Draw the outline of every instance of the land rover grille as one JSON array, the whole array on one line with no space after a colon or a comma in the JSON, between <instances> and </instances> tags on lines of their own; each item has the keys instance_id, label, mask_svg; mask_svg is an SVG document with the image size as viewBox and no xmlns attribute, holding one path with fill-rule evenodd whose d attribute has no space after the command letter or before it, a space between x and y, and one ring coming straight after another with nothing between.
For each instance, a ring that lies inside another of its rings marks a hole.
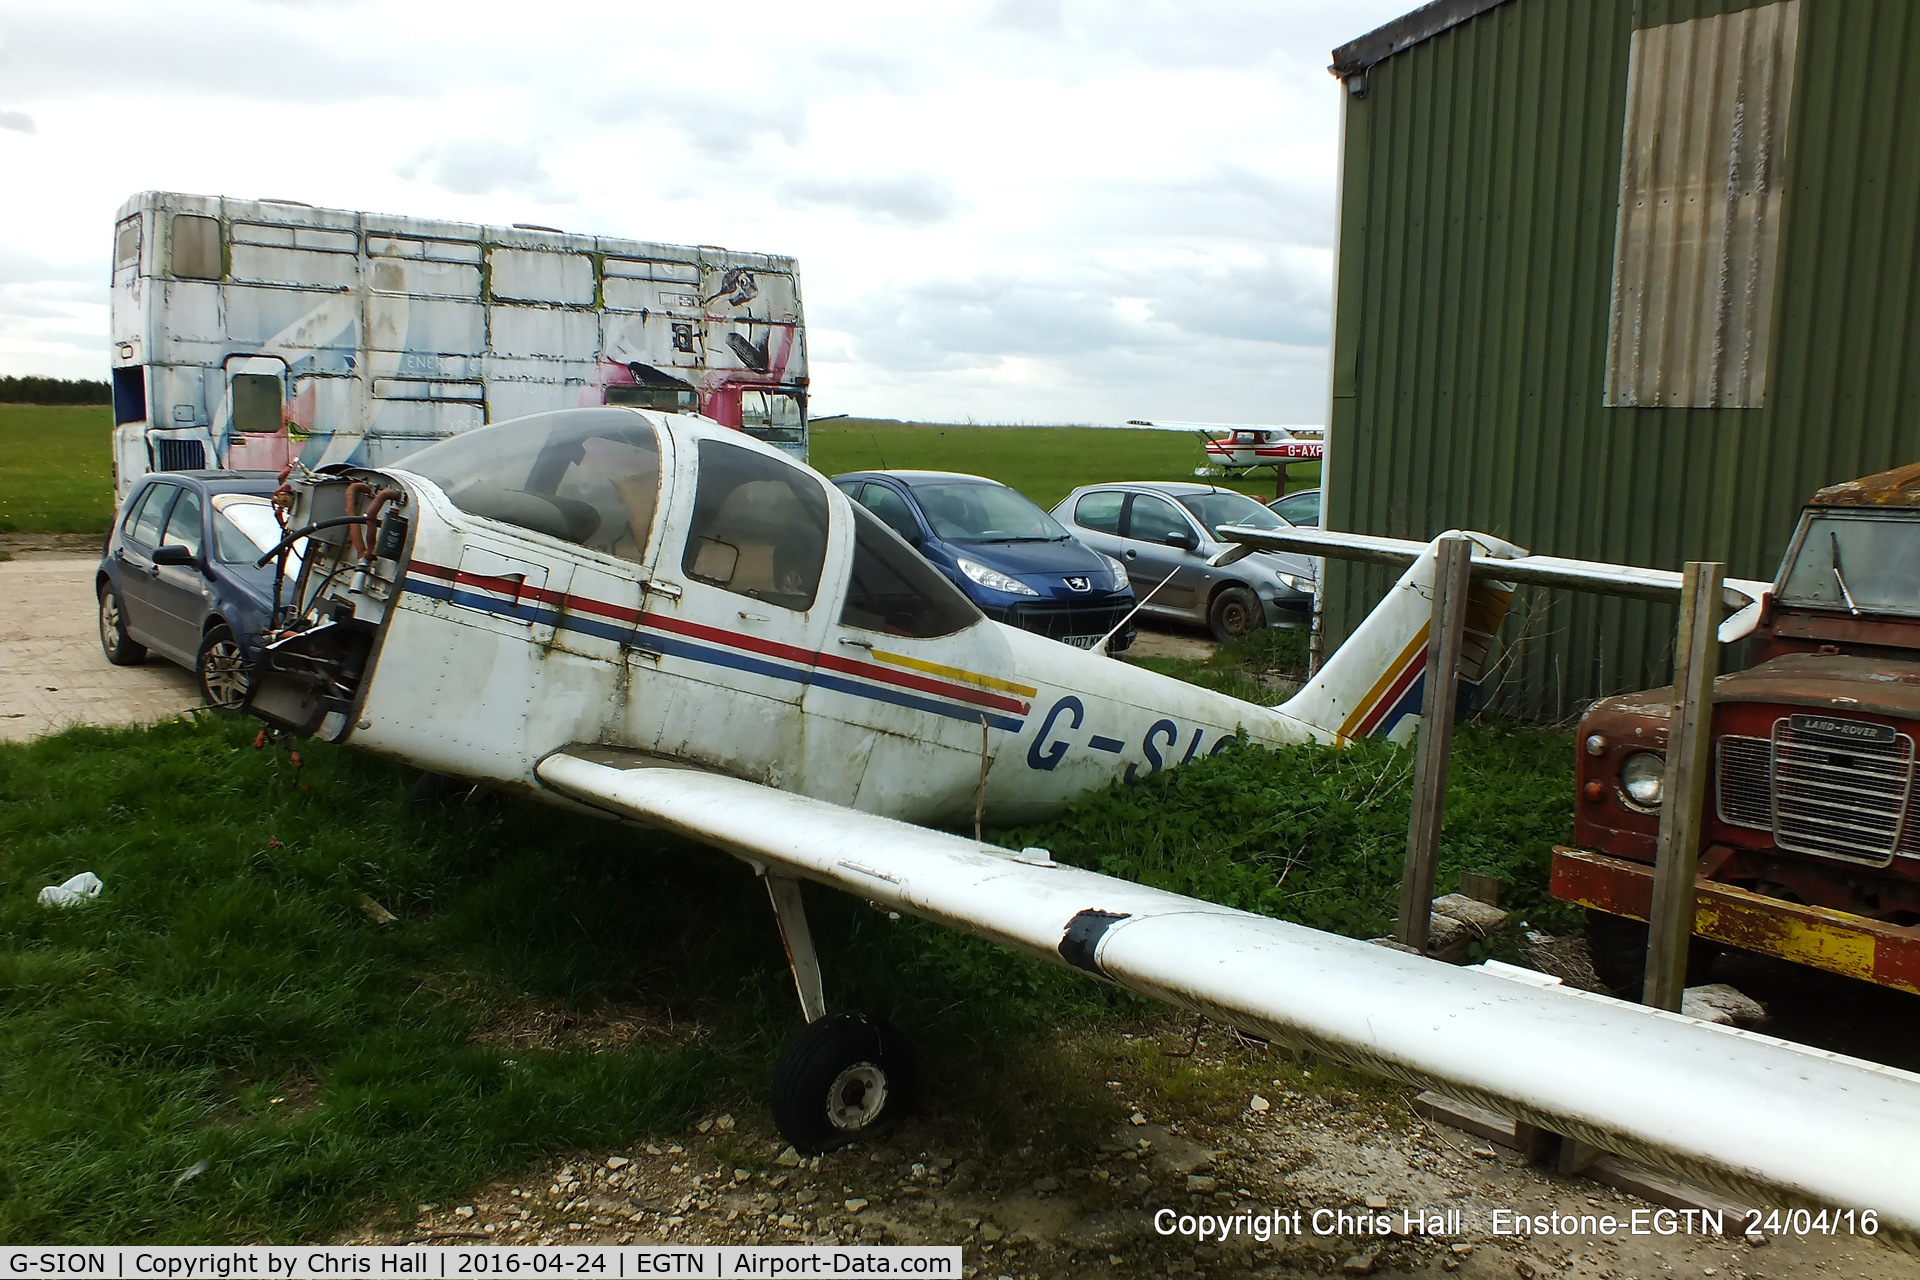
<instances>
[{"instance_id":1,"label":"land rover grille","mask_svg":"<svg viewBox=\"0 0 1920 1280\"><path fill-rule=\"evenodd\" d=\"M1920 853L1920 821L1907 822L1914 767L1913 738L1882 726L1827 717L1791 716L1776 720L1770 738L1727 735L1716 742L1716 797L1719 820L1733 826L1769 831L1779 848L1874 865L1887 865L1896 851ZM1831 730L1874 730L1876 737L1839 738ZM1830 731L1810 730L1805 722L1824 723Z\"/></svg>"}]
</instances>

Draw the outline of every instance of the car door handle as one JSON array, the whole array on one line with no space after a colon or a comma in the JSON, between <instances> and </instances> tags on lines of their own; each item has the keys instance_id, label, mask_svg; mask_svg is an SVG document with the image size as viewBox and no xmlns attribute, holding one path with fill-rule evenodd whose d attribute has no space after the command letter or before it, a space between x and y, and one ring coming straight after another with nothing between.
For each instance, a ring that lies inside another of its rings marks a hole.
<instances>
[{"instance_id":1,"label":"car door handle","mask_svg":"<svg viewBox=\"0 0 1920 1280\"><path fill-rule=\"evenodd\" d=\"M1132 549L1127 549L1123 551L1123 558L1130 560L1137 559L1138 553Z\"/></svg>"}]
</instances>

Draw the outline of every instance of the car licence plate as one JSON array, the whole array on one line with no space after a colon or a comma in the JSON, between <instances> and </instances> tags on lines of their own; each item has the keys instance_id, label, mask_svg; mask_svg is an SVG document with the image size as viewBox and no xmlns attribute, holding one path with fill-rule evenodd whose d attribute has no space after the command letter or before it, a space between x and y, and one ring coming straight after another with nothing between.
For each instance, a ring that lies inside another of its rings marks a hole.
<instances>
[{"instance_id":1,"label":"car licence plate","mask_svg":"<svg viewBox=\"0 0 1920 1280\"><path fill-rule=\"evenodd\" d=\"M1088 636L1069 636L1061 637L1061 642L1081 649L1093 649L1103 637L1099 635L1090 635Z\"/></svg>"}]
</instances>

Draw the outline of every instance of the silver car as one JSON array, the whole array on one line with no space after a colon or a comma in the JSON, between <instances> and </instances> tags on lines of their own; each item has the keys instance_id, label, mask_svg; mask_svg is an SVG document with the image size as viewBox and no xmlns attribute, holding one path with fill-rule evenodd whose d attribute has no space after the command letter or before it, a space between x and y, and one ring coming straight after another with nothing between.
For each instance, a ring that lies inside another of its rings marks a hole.
<instances>
[{"instance_id":1,"label":"silver car","mask_svg":"<svg viewBox=\"0 0 1920 1280\"><path fill-rule=\"evenodd\" d=\"M1223 568L1211 568L1207 561L1228 546L1214 531L1225 524L1275 530L1289 523L1260 503L1237 492L1201 484L1173 482L1129 482L1092 485L1075 489L1051 514L1086 545L1119 559L1125 566L1143 614L1204 625L1222 643L1261 626L1306 623L1313 600L1315 564L1311 557L1280 553L1254 553Z\"/></svg>"}]
</instances>

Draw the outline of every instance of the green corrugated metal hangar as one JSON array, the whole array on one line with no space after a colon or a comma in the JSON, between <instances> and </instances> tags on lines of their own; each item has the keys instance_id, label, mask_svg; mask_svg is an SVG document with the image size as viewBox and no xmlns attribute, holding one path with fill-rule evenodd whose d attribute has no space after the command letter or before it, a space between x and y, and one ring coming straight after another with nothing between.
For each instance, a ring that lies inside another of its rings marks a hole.
<instances>
[{"instance_id":1,"label":"green corrugated metal hangar","mask_svg":"<svg viewBox=\"0 0 1920 1280\"><path fill-rule=\"evenodd\" d=\"M1327 528L1424 539L1451 527L1485 530L1541 553L1676 568L1689 559L1722 559L1733 576L1772 579L1801 504L1817 487L1920 459L1920 5L1907 0L1440 0L1335 51L1333 70L1346 87L1327 489ZM1511 713L1562 719L1602 694L1668 682L1675 620L1671 607L1540 590L1517 598L1496 705ZM1337 645L1385 589L1385 572L1333 561L1324 598L1326 642Z\"/></svg>"}]
</instances>

